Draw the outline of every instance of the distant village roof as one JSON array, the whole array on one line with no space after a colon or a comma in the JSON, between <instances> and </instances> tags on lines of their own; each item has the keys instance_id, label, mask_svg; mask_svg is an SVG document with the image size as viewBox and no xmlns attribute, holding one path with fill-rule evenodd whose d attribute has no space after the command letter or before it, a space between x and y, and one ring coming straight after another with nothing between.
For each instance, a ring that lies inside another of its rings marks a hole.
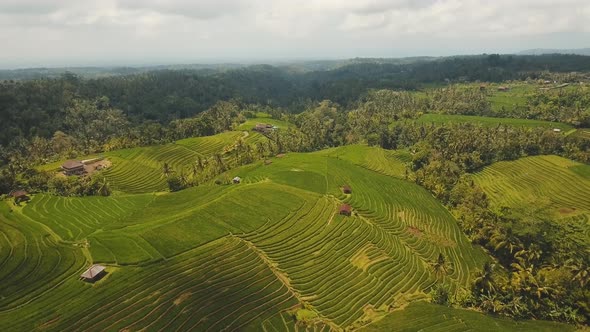
<instances>
[{"instance_id":1,"label":"distant village roof","mask_svg":"<svg viewBox=\"0 0 590 332\"><path fill-rule=\"evenodd\" d=\"M94 265L93 265L81 275L82 278L87 279L93 279L105 270L105 267L101 265L96 264Z\"/></svg>"},{"instance_id":2,"label":"distant village roof","mask_svg":"<svg viewBox=\"0 0 590 332\"><path fill-rule=\"evenodd\" d=\"M25 197L29 194L26 191L22 190L16 190L10 194L12 197L17 198Z\"/></svg>"},{"instance_id":3,"label":"distant village roof","mask_svg":"<svg viewBox=\"0 0 590 332\"><path fill-rule=\"evenodd\" d=\"M69 160L63 163L62 168L67 169L75 169L79 168L84 167L84 164L82 162L75 160Z\"/></svg>"}]
</instances>

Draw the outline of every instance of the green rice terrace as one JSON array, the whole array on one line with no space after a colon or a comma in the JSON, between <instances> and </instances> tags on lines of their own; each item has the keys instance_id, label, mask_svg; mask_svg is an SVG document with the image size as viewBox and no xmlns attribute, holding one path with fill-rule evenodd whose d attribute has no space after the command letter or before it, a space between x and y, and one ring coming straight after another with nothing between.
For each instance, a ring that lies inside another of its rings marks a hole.
<instances>
[{"instance_id":1,"label":"green rice terrace","mask_svg":"<svg viewBox=\"0 0 590 332\"><path fill-rule=\"evenodd\" d=\"M116 331L210 331L229 330L276 331L309 329L319 331L353 329L368 325L368 330L442 330L465 331L474 327L473 322L496 324L500 328L536 331L558 326L547 323L518 323L505 319L500 320L465 310L437 309L423 302L437 281L453 289L468 287L474 271L490 258L467 240L450 213L426 189L406 180L405 164L411 159L409 152L353 145L310 153L291 153L228 171L227 177L241 176L241 184L217 185L213 181L178 192L166 193L158 164L164 161L176 168L198 156L211 156L238 138L257 139L255 133L245 135L242 131L178 141L167 145L115 151L106 154L114 166L103 173L121 191L109 197L61 197L38 193L23 208L4 201L0 206L0 331ZM496 164L476 176L497 204L517 204L526 197L502 194L517 184L541 192L573 182L589 183L588 168L557 157L548 156ZM568 208L576 215L588 212L590 184L548 202L553 209ZM80 276L92 263L106 266L106 275L92 284L80 280ZM449 261L448 273L439 275L431 268L440 253ZM534 168L542 163L559 173L558 180L543 179L544 172ZM507 168L520 166L524 162L528 173L506 179ZM350 205L349 213L342 213L342 206ZM343 186L348 186L352 193L343 193Z\"/></svg>"}]
</instances>

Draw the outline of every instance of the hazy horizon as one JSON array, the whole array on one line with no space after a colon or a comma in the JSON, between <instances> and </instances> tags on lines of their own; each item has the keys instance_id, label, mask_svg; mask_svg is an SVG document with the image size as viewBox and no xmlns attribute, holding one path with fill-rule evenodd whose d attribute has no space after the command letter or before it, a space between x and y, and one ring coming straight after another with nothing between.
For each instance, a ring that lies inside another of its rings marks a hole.
<instances>
[{"instance_id":1,"label":"hazy horizon","mask_svg":"<svg viewBox=\"0 0 590 332\"><path fill-rule=\"evenodd\" d=\"M135 66L205 63L253 63L345 59L360 57L396 58L415 56L442 56L489 53L516 53L523 50L539 48L574 49L587 47L590 39L590 2L581 0L551 1L547 0L497 1L490 3L480 0L461 1L455 0L361 0L357 1L305 0L297 2L262 0L241 0L193 1L185 0L107 0L103 1L45 0L3 0L0 4L0 37L3 47L0 57L0 69L47 67Z\"/></svg>"}]
</instances>

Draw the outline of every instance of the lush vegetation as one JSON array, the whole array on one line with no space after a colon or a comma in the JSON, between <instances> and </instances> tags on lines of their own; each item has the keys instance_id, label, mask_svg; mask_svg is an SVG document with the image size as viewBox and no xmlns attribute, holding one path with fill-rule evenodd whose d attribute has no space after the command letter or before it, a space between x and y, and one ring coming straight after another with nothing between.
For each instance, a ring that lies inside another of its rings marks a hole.
<instances>
[{"instance_id":1,"label":"lush vegetation","mask_svg":"<svg viewBox=\"0 0 590 332\"><path fill-rule=\"evenodd\" d=\"M496 330L537 330L568 329L589 323L590 207L590 139L586 135L590 122L590 103L585 74L560 72L570 70L586 71L587 58L573 56L511 57L489 56L401 62L377 60L330 66L328 71L302 71L264 66L221 71L161 71L87 79L69 75L52 79L6 82L0 101L3 119L0 152L0 194L12 194L17 189L27 189L30 201L8 198L0 202L0 285L0 330L8 330L216 330L339 330L343 329L466 330L484 326ZM58 171L65 159L99 160L105 167L85 176L65 176ZM85 283L77 278L92 262L107 265L107 275L95 283Z\"/></svg>"}]
</instances>

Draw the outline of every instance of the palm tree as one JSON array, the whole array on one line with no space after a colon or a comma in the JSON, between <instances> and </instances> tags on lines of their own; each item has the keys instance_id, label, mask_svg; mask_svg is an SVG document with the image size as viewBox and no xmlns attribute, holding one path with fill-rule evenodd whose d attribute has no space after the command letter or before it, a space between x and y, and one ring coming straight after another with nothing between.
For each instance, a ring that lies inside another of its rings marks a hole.
<instances>
[{"instance_id":1,"label":"palm tree","mask_svg":"<svg viewBox=\"0 0 590 332\"><path fill-rule=\"evenodd\" d=\"M482 271L478 271L474 280L474 286L479 293L482 294L486 293L488 294L496 292L496 287L494 277L493 275L494 273L493 269L495 264L491 264L489 261L484 264Z\"/></svg>"},{"instance_id":2,"label":"palm tree","mask_svg":"<svg viewBox=\"0 0 590 332\"><path fill-rule=\"evenodd\" d=\"M169 176L173 171L167 162L164 162L162 170L165 177L168 178Z\"/></svg>"},{"instance_id":3,"label":"palm tree","mask_svg":"<svg viewBox=\"0 0 590 332\"><path fill-rule=\"evenodd\" d=\"M568 264L573 276L572 280L576 281L583 288L589 283L590 279L590 267L585 262L579 261L575 261Z\"/></svg>"},{"instance_id":4,"label":"palm tree","mask_svg":"<svg viewBox=\"0 0 590 332\"><path fill-rule=\"evenodd\" d=\"M205 167L204 162L201 156L198 156L196 162L196 166L198 167L200 171L203 171L204 167Z\"/></svg>"},{"instance_id":5,"label":"palm tree","mask_svg":"<svg viewBox=\"0 0 590 332\"><path fill-rule=\"evenodd\" d=\"M447 262L445 256L441 253L439 253L437 260L432 264L435 275L437 279L441 276L445 275L447 272Z\"/></svg>"},{"instance_id":6,"label":"palm tree","mask_svg":"<svg viewBox=\"0 0 590 332\"><path fill-rule=\"evenodd\" d=\"M110 188L109 190L108 184L105 177L103 177L101 182L101 186L98 190L98 194L101 196L109 196L110 194Z\"/></svg>"},{"instance_id":7,"label":"palm tree","mask_svg":"<svg viewBox=\"0 0 590 332\"><path fill-rule=\"evenodd\" d=\"M219 153L215 153L214 158L217 167L218 173L223 173L226 169L226 167L221 154Z\"/></svg>"},{"instance_id":8,"label":"palm tree","mask_svg":"<svg viewBox=\"0 0 590 332\"><path fill-rule=\"evenodd\" d=\"M258 154L259 154L260 159L264 159L264 155L266 151L266 150L262 142L258 142L256 145L256 149Z\"/></svg>"}]
</instances>

